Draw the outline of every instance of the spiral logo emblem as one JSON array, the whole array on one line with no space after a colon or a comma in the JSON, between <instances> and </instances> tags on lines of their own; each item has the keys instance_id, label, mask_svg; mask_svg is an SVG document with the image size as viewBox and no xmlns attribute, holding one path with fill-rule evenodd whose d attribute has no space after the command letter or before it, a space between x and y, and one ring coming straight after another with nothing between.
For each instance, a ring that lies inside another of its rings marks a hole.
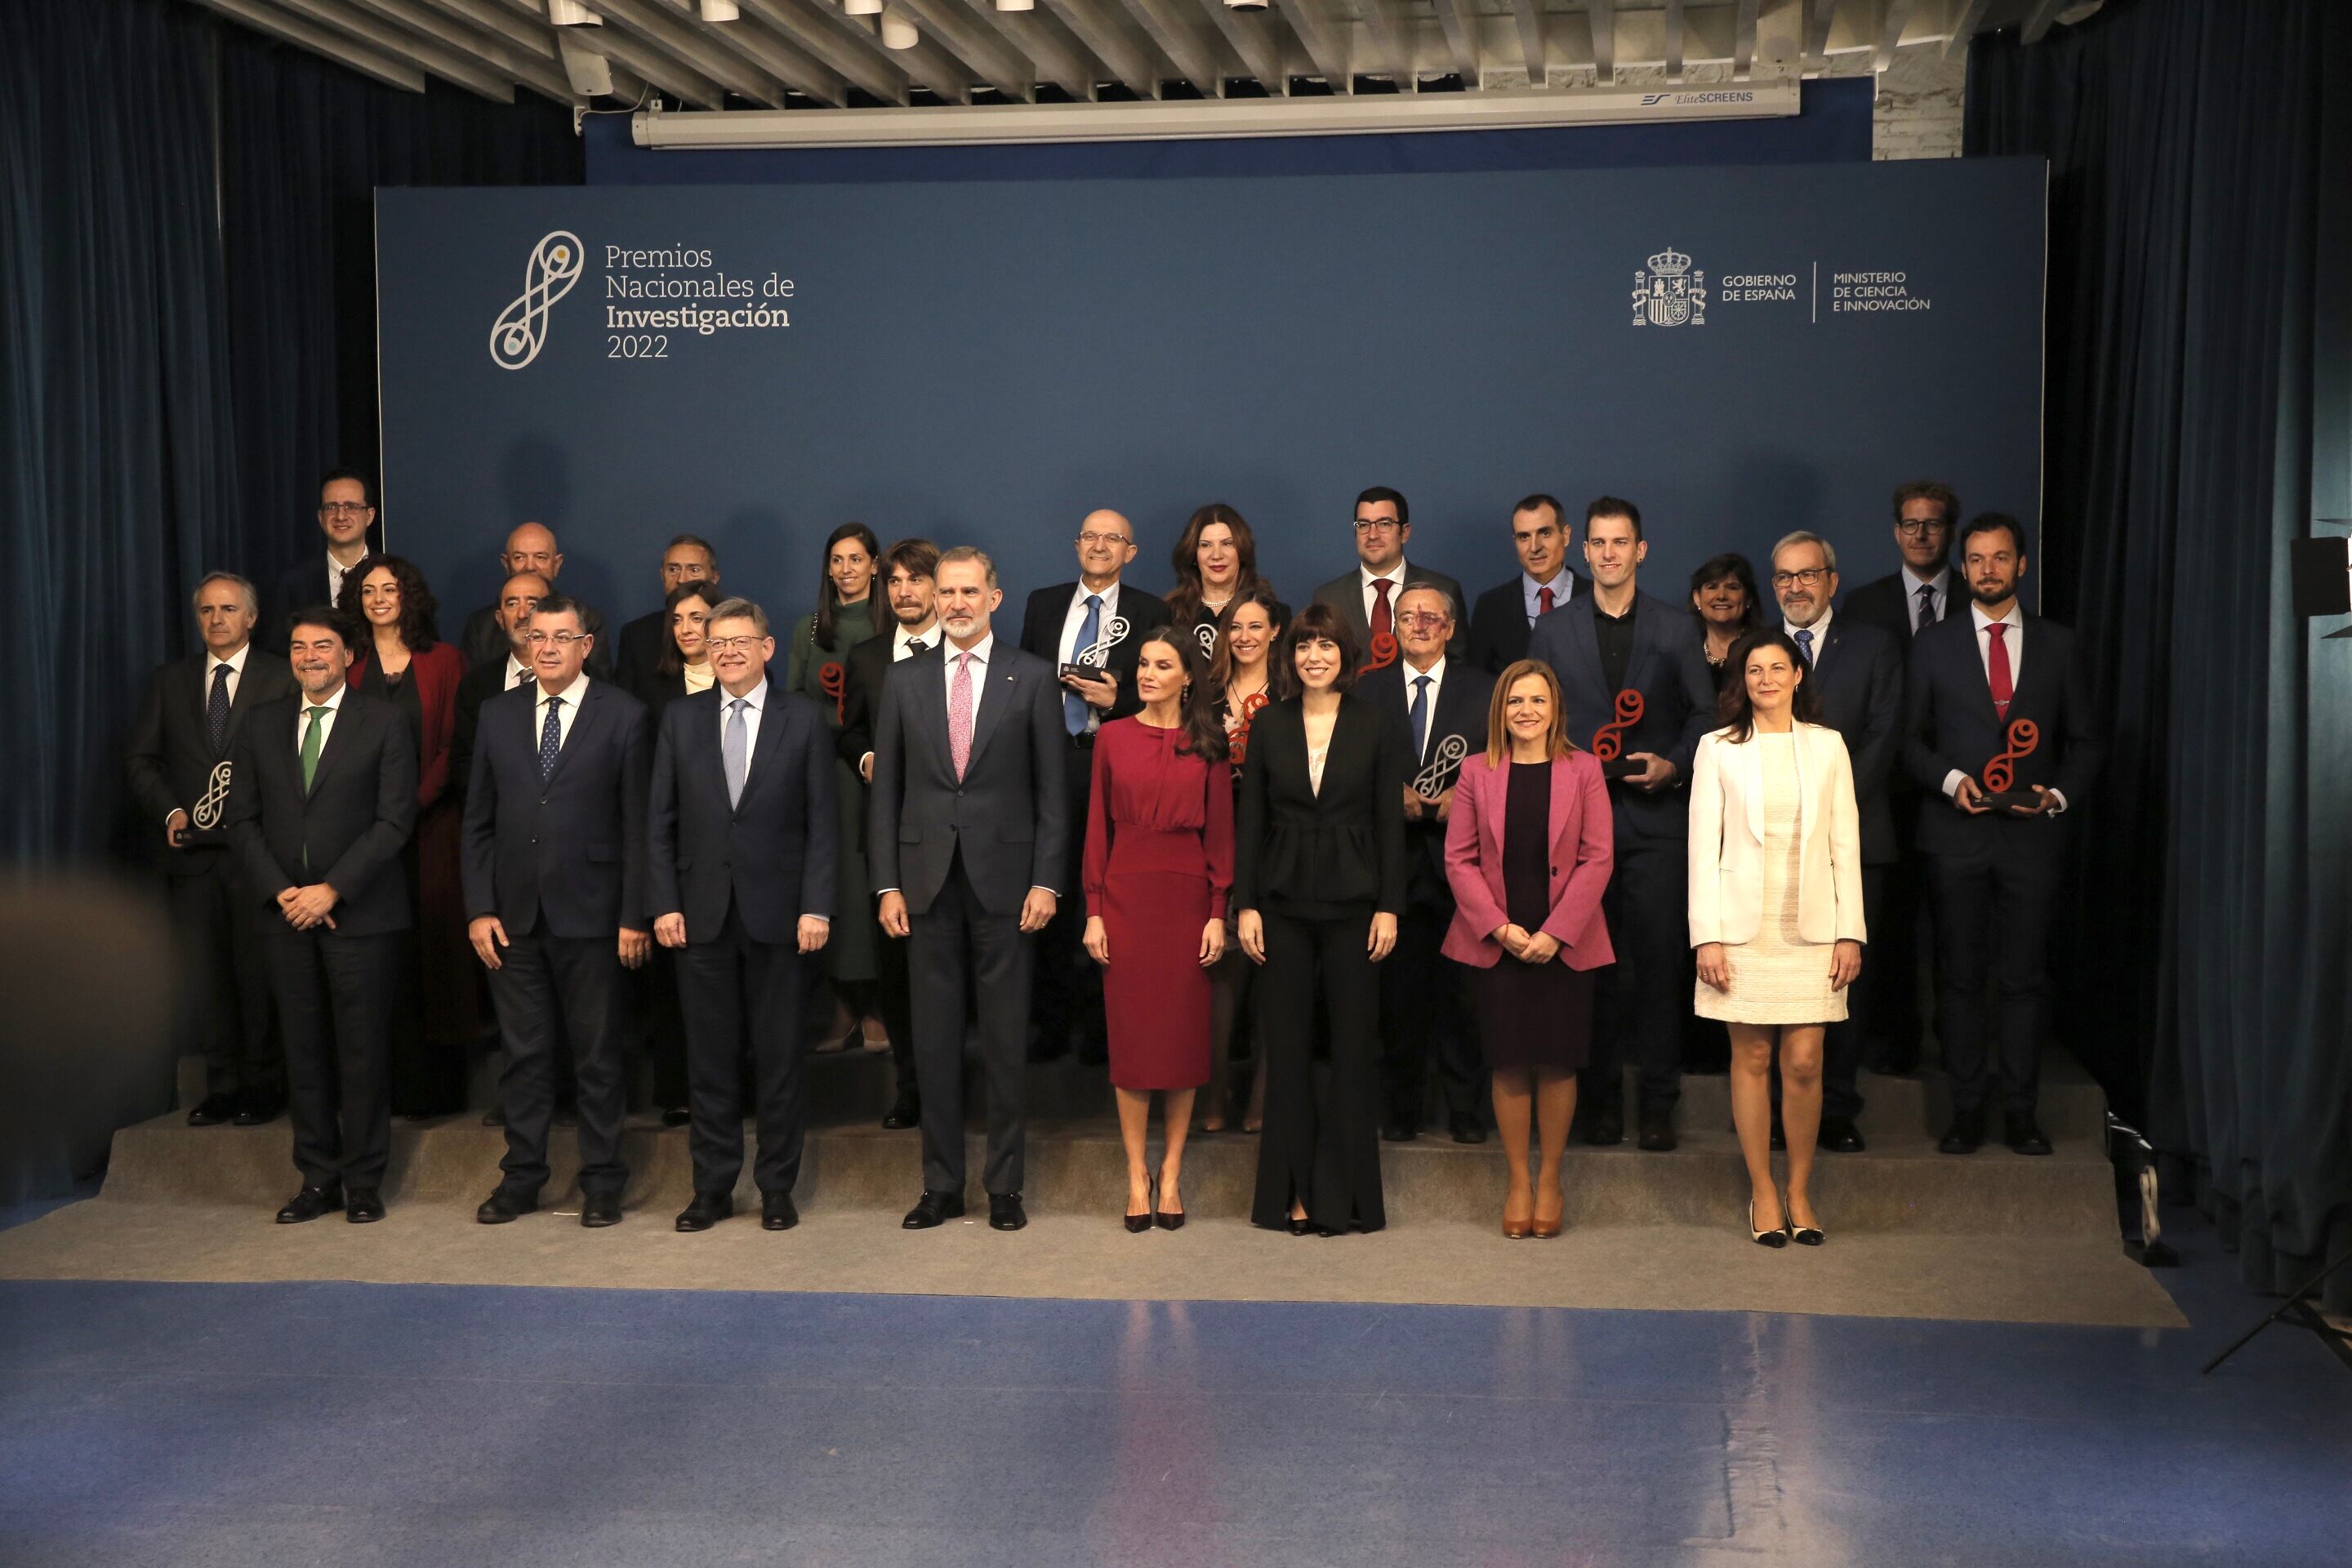
<instances>
[{"instance_id":1,"label":"spiral logo emblem","mask_svg":"<svg viewBox=\"0 0 2352 1568\"><path fill-rule=\"evenodd\" d=\"M517 370L530 364L543 345L548 312L575 285L584 268L584 250L578 237L568 231L555 231L541 238L527 261L524 291L499 314L488 336L491 357L501 369Z\"/></svg>"},{"instance_id":2,"label":"spiral logo emblem","mask_svg":"<svg viewBox=\"0 0 2352 1568\"><path fill-rule=\"evenodd\" d=\"M216 763L208 774L206 789L195 804L190 815L193 827L200 831L212 831L220 827L226 798L230 789L233 763L227 760Z\"/></svg>"},{"instance_id":3,"label":"spiral logo emblem","mask_svg":"<svg viewBox=\"0 0 2352 1568\"><path fill-rule=\"evenodd\" d=\"M1450 784L1468 750L1466 739L1460 735L1447 735L1438 743L1428 764L1412 779L1411 788L1425 801L1435 803Z\"/></svg>"}]
</instances>

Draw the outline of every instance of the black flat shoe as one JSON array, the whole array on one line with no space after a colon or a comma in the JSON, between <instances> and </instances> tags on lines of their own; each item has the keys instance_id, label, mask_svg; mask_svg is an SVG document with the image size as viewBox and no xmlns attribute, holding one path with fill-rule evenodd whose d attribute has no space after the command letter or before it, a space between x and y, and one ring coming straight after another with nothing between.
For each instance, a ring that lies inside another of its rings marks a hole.
<instances>
[{"instance_id":1,"label":"black flat shoe","mask_svg":"<svg viewBox=\"0 0 2352 1568\"><path fill-rule=\"evenodd\" d=\"M1785 1247L1790 1239L1786 1226L1785 1215L1782 1226L1768 1231L1759 1231L1753 1226L1753 1204L1751 1199L1748 1212L1748 1221L1752 1241L1759 1245L1776 1249Z\"/></svg>"},{"instance_id":2,"label":"black flat shoe","mask_svg":"<svg viewBox=\"0 0 2352 1568\"><path fill-rule=\"evenodd\" d=\"M502 1186L496 1189L477 1209L478 1223L491 1225L509 1223L521 1215L535 1212L537 1194Z\"/></svg>"},{"instance_id":3,"label":"black flat shoe","mask_svg":"<svg viewBox=\"0 0 2352 1568\"><path fill-rule=\"evenodd\" d=\"M1391 1121L1383 1126L1381 1132L1381 1141L1391 1142L1408 1142L1415 1141L1418 1136L1418 1129L1411 1123L1402 1121Z\"/></svg>"},{"instance_id":4,"label":"black flat shoe","mask_svg":"<svg viewBox=\"0 0 2352 1568\"><path fill-rule=\"evenodd\" d=\"M353 1224L364 1224L383 1220L386 1212L378 1189L352 1187L349 1191L345 1209L347 1222Z\"/></svg>"},{"instance_id":5,"label":"black flat shoe","mask_svg":"<svg viewBox=\"0 0 2352 1568\"><path fill-rule=\"evenodd\" d=\"M887 1130L908 1130L919 1126L920 1120L920 1105L917 1099L902 1095L894 1103L891 1109L881 1120L881 1126Z\"/></svg>"},{"instance_id":6,"label":"black flat shoe","mask_svg":"<svg viewBox=\"0 0 2352 1568\"><path fill-rule=\"evenodd\" d=\"M762 1228L769 1231L782 1231L794 1227L799 1222L799 1215L791 1194L787 1192L763 1194L761 1223Z\"/></svg>"},{"instance_id":7,"label":"black flat shoe","mask_svg":"<svg viewBox=\"0 0 2352 1568\"><path fill-rule=\"evenodd\" d=\"M991 1194L989 1223L992 1229L1007 1232L1017 1231L1024 1227L1027 1223L1021 1194Z\"/></svg>"},{"instance_id":8,"label":"black flat shoe","mask_svg":"<svg viewBox=\"0 0 2352 1568\"><path fill-rule=\"evenodd\" d=\"M599 1194L583 1196L580 1222L585 1228L601 1228L618 1225L623 1215L618 1194Z\"/></svg>"},{"instance_id":9,"label":"black flat shoe","mask_svg":"<svg viewBox=\"0 0 2352 1568\"><path fill-rule=\"evenodd\" d=\"M1603 1110L1593 1112L1586 1125L1583 1141L1590 1146L1612 1146L1623 1142L1624 1126L1622 1110Z\"/></svg>"},{"instance_id":10,"label":"black flat shoe","mask_svg":"<svg viewBox=\"0 0 2352 1568\"><path fill-rule=\"evenodd\" d=\"M691 1112L684 1108L667 1108L661 1112L661 1123L665 1129L688 1126L691 1120Z\"/></svg>"},{"instance_id":11,"label":"black flat shoe","mask_svg":"<svg viewBox=\"0 0 2352 1568\"><path fill-rule=\"evenodd\" d=\"M915 1206L902 1219L902 1229L914 1230L936 1227L949 1219L963 1217L966 1205L961 1194L924 1190Z\"/></svg>"},{"instance_id":12,"label":"black flat shoe","mask_svg":"<svg viewBox=\"0 0 2352 1568\"><path fill-rule=\"evenodd\" d=\"M2010 1114L2005 1120L2005 1142L2012 1152L2027 1156L2046 1156L2053 1152L2052 1144L2032 1112Z\"/></svg>"},{"instance_id":13,"label":"black flat shoe","mask_svg":"<svg viewBox=\"0 0 2352 1568\"><path fill-rule=\"evenodd\" d=\"M225 1094L211 1094L188 1111L186 1121L190 1127L207 1127L227 1123L236 1116L240 1108L236 1099Z\"/></svg>"},{"instance_id":14,"label":"black flat shoe","mask_svg":"<svg viewBox=\"0 0 2352 1568\"><path fill-rule=\"evenodd\" d=\"M1310 1219L1295 1217L1287 1220L1289 1234L1295 1237L1300 1237L1309 1235L1315 1228Z\"/></svg>"},{"instance_id":15,"label":"black flat shoe","mask_svg":"<svg viewBox=\"0 0 2352 1568\"><path fill-rule=\"evenodd\" d=\"M1854 1122L1845 1117L1825 1117L1819 1127L1817 1145L1826 1151L1840 1153L1856 1153L1864 1152L1866 1145Z\"/></svg>"},{"instance_id":16,"label":"black flat shoe","mask_svg":"<svg viewBox=\"0 0 2352 1568\"><path fill-rule=\"evenodd\" d=\"M343 1191L338 1183L323 1185L306 1185L276 1214L278 1224L297 1224L314 1220L328 1213L339 1211L345 1207Z\"/></svg>"},{"instance_id":17,"label":"black flat shoe","mask_svg":"<svg viewBox=\"0 0 2352 1568\"><path fill-rule=\"evenodd\" d=\"M717 1223L731 1216L733 1210L731 1194L697 1193L688 1206L676 1217L675 1227L680 1233L698 1233L709 1230Z\"/></svg>"}]
</instances>

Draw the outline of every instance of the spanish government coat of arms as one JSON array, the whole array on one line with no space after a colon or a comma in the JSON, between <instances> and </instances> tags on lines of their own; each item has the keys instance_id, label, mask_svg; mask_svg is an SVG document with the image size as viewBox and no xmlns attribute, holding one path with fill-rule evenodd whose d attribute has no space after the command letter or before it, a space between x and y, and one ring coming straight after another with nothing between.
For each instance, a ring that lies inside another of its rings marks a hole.
<instances>
[{"instance_id":1,"label":"spanish government coat of arms","mask_svg":"<svg viewBox=\"0 0 2352 1568\"><path fill-rule=\"evenodd\" d=\"M1664 327L1705 324L1706 289L1704 270L1692 269L1690 257L1671 247L1649 257L1646 269L1636 269L1632 295L1633 325L1653 324Z\"/></svg>"}]
</instances>

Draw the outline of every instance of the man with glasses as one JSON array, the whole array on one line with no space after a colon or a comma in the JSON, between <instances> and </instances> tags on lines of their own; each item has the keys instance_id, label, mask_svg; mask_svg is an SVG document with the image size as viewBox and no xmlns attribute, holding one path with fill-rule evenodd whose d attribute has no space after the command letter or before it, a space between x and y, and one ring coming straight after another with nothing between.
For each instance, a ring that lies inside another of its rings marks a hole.
<instances>
[{"instance_id":1,"label":"man with glasses","mask_svg":"<svg viewBox=\"0 0 2352 1568\"><path fill-rule=\"evenodd\" d=\"M1351 626L1370 659L1395 640L1395 601L1406 587L1425 584L1441 590L1451 602L1455 628L1447 642L1446 656L1457 659L1466 656L1466 644L1462 631L1464 597L1456 579L1408 563L1403 552L1412 532L1406 498L1392 487L1374 486L1358 496L1351 526L1359 562L1358 570L1327 582L1315 590L1314 601L1331 605Z\"/></svg>"},{"instance_id":2,"label":"man with glasses","mask_svg":"<svg viewBox=\"0 0 2352 1568\"><path fill-rule=\"evenodd\" d=\"M1770 580L1786 630L1806 664L1804 677L1821 705L1821 721L1839 731L1847 747L1860 819L1865 927L1874 944L1855 982L1848 1017L1827 1026L1823 1064L1823 1101L1817 1143L1832 1152L1861 1152L1865 1146L1855 1121L1863 1106L1856 1078L1875 990L1890 982L1908 984L1882 964L1877 945L1887 868L1896 857L1896 842L1886 785L1899 760L1904 667L1900 646L1885 629L1835 612L1831 606L1838 586L1835 552L1826 540L1807 531L1783 536L1772 552ZM1777 1073L1770 1079L1776 1097L1780 1084Z\"/></svg>"},{"instance_id":3,"label":"man with glasses","mask_svg":"<svg viewBox=\"0 0 2352 1568\"><path fill-rule=\"evenodd\" d=\"M1121 574L1137 553L1132 524L1116 510L1097 510L1082 520L1076 543L1079 580L1034 591L1027 601L1019 647L1062 671L1066 795L1070 818L1066 865L1058 868L1062 889L1079 886L1095 736L1102 723L1139 710L1133 675L1144 637L1171 619L1170 605L1156 595L1122 593ZM1037 1040L1031 1059L1052 1059L1074 1046L1082 1060L1099 1064L1108 1059L1100 973L1080 945L1087 914L1082 899L1072 898L1060 908L1039 942L1034 979ZM1069 673L1075 665L1097 673Z\"/></svg>"},{"instance_id":4,"label":"man with glasses","mask_svg":"<svg viewBox=\"0 0 2352 1568\"><path fill-rule=\"evenodd\" d=\"M1565 605L1573 595L1590 591L1590 584L1568 565L1571 540L1561 502L1549 494L1534 493L1520 500L1512 510L1510 522L1513 542L1522 570L1514 578L1481 594L1471 612L1467 662L1496 676L1526 655L1533 626L1541 616Z\"/></svg>"},{"instance_id":5,"label":"man with glasses","mask_svg":"<svg viewBox=\"0 0 2352 1568\"><path fill-rule=\"evenodd\" d=\"M1917 982L1921 953L1918 929L1928 905L1925 863L1914 845L1917 795L1899 764L1891 770L1887 789L1896 852L1884 868L1883 922L1876 912L1867 916L1873 942L1870 965L1879 971L1878 984L1862 983L1872 1011L1863 1027L1875 1052L1871 1066L1885 1073L1916 1071L1920 1056L1923 1012ZM1894 531L1902 563L1895 573L1855 588L1838 609L1848 622L1877 625L1894 637L1906 662L1916 634L1952 615L1956 582L1948 559L1961 505L1952 487L1930 479L1900 484L1893 493ZM1935 950L1932 942L1926 952L1932 965ZM1962 606L1969 595L1960 587Z\"/></svg>"},{"instance_id":6,"label":"man with glasses","mask_svg":"<svg viewBox=\"0 0 2352 1568\"><path fill-rule=\"evenodd\" d=\"M486 701L479 717L466 807L462 866L471 943L487 968L508 1058L499 1087L508 1143L503 1180L477 1211L480 1223L499 1225L532 1211L549 1174L547 1146L553 1096L551 1059L559 1040L569 1040L574 1058L579 1105L581 1224L591 1228L618 1224L626 1173L621 1144L625 1110L622 974L644 964L651 942L644 850L652 744L647 711L635 697L584 672L593 640L576 603L551 593L536 602L525 638L534 681Z\"/></svg>"},{"instance_id":7,"label":"man with glasses","mask_svg":"<svg viewBox=\"0 0 2352 1568\"><path fill-rule=\"evenodd\" d=\"M320 479L317 522L325 541L324 558L310 556L283 574L277 582L271 605L274 614L282 616L312 605L340 605L344 574L370 552L369 531L377 515L368 481L354 470L337 467Z\"/></svg>"}]
</instances>

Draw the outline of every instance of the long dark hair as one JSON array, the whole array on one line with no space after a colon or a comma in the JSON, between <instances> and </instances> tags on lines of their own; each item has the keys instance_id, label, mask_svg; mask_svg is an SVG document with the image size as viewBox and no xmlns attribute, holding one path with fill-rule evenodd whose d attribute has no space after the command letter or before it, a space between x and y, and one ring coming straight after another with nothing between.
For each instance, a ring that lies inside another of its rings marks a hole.
<instances>
[{"instance_id":1,"label":"long dark hair","mask_svg":"<svg viewBox=\"0 0 2352 1568\"><path fill-rule=\"evenodd\" d=\"M1340 666L1333 689L1342 694L1354 686L1364 653L1347 620L1332 605L1318 601L1306 605L1292 621L1278 646L1285 668L1295 673L1295 654L1299 642L1328 639L1339 647Z\"/></svg>"},{"instance_id":2,"label":"long dark hair","mask_svg":"<svg viewBox=\"0 0 2352 1568\"><path fill-rule=\"evenodd\" d=\"M1692 573L1690 580L1690 594L1695 596L1707 584L1729 577L1737 580L1744 589L1746 603L1740 626L1743 633L1753 629L1757 625L1759 608L1758 585L1751 564L1744 556L1734 552L1724 552L1711 557ZM1705 637L1707 622L1693 604L1692 614L1700 624L1701 635Z\"/></svg>"},{"instance_id":3,"label":"long dark hair","mask_svg":"<svg viewBox=\"0 0 2352 1568\"><path fill-rule=\"evenodd\" d=\"M1212 762L1225 758L1228 741L1223 725L1216 716L1214 700L1208 676L1208 661L1192 637L1171 624L1151 629L1138 645L1138 653L1157 643L1173 649L1188 682L1180 708L1182 740L1179 750Z\"/></svg>"},{"instance_id":4,"label":"long dark hair","mask_svg":"<svg viewBox=\"0 0 2352 1568\"><path fill-rule=\"evenodd\" d=\"M1234 604L1260 585L1254 535L1247 522L1236 510L1223 502L1213 502L1192 512L1171 556L1177 586L1165 596L1178 624L1192 625L1202 618L1204 585L1197 561L1201 533L1211 524L1223 523L1231 531L1238 563Z\"/></svg>"},{"instance_id":5,"label":"long dark hair","mask_svg":"<svg viewBox=\"0 0 2352 1568\"><path fill-rule=\"evenodd\" d=\"M346 572L336 608L353 618L372 642L373 626L363 613L361 590L367 576L378 567L391 572L400 593L401 612L397 631L403 645L413 654L431 648L437 641L437 602L419 568L403 557L371 552ZM358 647L352 651L364 655L366 647Z\"/></svg>"},{"instance_id":6,"label":"long dark hair","mask_svg":"<svg viewBox=\"0 0 2352 1568\"><path fill-rule=\"evenodd\" d=\"M878 578L882 569L882 551L877 535L866 524L853 521L837 527L827 536L820 555L820 601L814 616L814 638L817 647L831 650L835 646L840 601L838 590L830 574L830 558L836 545L845 540L854 540L863 546ZM874 585L869 581L867 601L870 621Z\"/></svg>"},{"instance_id":7,"label":"long dark hair","mask_svg":"<svg viewBox=\"0 0 2352 1568\"><path fill-rule=\"evenodd\" d=\"M1258 581L1234 597L1218 617L1216 650L1208 666L1208 683L1220 697L1230 685L1234 668L1228 638L1233 616L1245 605L1255 605L1265 610L1271 630L1265 658L1267 677L1265 691L1270 701L1289 696L1293 676L1283 656L1288 613L1270 584Z\"/></svg>"},{"instance_id":8,"label":"long dark hair","mask_svg":"<svg viewBox=\"0 0 2352 1568\"><path fill-rule=\"evenodd\" d=\"M713 611L728 596L711 581L701 579L691 579L677 584L665 595L660 630L660 654L656 661L656 671L664 677L674 678L681 676L685 667L684 658L676 641L674 629L675 613L678 605L689 599L699 598Z\"/></svg>"},{"instance_id":9,"label":"long dark hair","mask_svg":"<svg viewBox=\"0 0 2352 1568\"><path fill-rule=\"evenodd\" d=\"M1745 678L1746 663L1758 649L1775 646L1786 653L1798 678L1791 706L1793 718L1800 722L1821 723L1821 708L1810 670L1791 638L1780 627L1768 626L1748 632L1732 647L1727 657L1725 680L1717 695L1717 709L1723 730L1734 742L1746 742L1754 732L1754 713Z\"/></svg>"}]
</instances>

